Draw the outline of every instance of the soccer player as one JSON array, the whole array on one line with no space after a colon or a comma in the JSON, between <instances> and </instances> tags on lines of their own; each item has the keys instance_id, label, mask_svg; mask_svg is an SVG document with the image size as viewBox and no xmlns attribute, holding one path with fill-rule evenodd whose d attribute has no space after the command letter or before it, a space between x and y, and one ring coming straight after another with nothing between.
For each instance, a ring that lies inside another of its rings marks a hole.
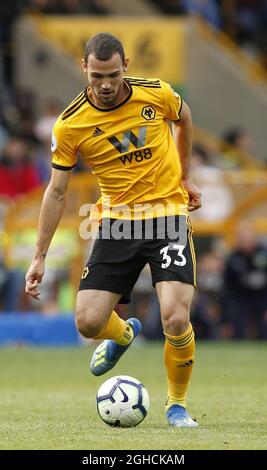
<instances>
[{"instance_id":1,"label":"soccer player","mask_svg":"<svg viewBox=\"0 0 267 470\"><path fill-rule=\"evenodd\" d=\"M54 127L52 139L52 176L44 196L41 208L35 254L26 276L26 292L34 298L39 299L38 283L43 279L47 251L63 212L66 192L72 169L76 164L78 150L97 176L102 194L98 207L101 211L99 235L94 244L92 253L82 275L76 305L76 325L83 337L104 340L95 350L90 365L91 372L96 376L111 370L142 329L138 319L122 320L114 310L117 303L129 302L131 291L143 267L149 263L161 310L162 324L166 340L164 354L168 384L166 414L169 425L179 427L196 427L197 423L190 417L186 408L186 396L194 361L195 347L194 334L189 317L190 307L196 282L194 250L188 212L201 207L199 191L190 178L189 164L192 142L192 122L189 108L168 84L159 79L151 79L123 77L128 65L121 42L111 34L99 33L87 42L82 67L90 85L62 112ZM169 126L169 120L173 122L173 136ZM174 221L170 231L170 221Z\"/></svg>"}]
</instances>

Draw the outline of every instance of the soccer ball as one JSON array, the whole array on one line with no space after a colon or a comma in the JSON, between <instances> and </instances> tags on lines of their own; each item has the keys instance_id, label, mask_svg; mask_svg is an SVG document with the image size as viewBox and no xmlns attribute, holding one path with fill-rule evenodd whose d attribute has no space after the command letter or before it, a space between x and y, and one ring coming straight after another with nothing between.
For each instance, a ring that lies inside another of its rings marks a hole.
<instances>
[{"instance_id":1,"label":"soccer ball","mask_svg":"<svg viewBox=\"0 0 267 470\"><path fill-rule=\"evenodd\" d=\"M98 412L102 420L107 424L111 426L122 427L128 427L137 426L146 416L149 409L150 403L148 392L142 383L138 380L132 377L123 375L110 378L101 385L97 393L96 399Z\"/></svg>"}]
</instances>

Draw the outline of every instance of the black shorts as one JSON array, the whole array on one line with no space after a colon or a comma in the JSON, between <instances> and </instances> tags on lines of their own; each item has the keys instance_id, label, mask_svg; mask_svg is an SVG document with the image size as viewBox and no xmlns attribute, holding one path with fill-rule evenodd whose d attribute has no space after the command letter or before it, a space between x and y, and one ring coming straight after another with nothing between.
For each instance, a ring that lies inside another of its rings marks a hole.
<instances>
[{"instance_id":1,"label":"black shorts","mask_svg":"<svg viewBox=\"0 0 267 470\"><path fill-rule=\"evenodd\" d=\"M151 270L153 287L159 281L178 281L196 286L196 277L195 256L192 235L191 223L186 216L175 216L171 217L164 217L142 221L119 221L115 219L103 219L102 223L99 228L98 237L95 241L91 255L83 272L79 290L96 289L121 294L120 303L129 303L132 290L144 266L148 263Z\"/></svg>"}]
</instances>

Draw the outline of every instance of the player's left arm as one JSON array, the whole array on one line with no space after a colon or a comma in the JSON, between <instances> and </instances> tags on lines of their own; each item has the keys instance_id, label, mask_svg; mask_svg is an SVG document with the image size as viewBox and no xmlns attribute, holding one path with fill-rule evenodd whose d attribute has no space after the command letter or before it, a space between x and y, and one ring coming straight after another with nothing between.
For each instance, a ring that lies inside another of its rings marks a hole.
<instances>
[{"instance_id":1,"label":"player's left arm","mask_svg":"<svg viewBox=\"0 0 267 470\"><path fill-rule=\"evenodd\" d=\"M193 128L192 123L191 112L189 106L183 101L179 115L179 120L173 120L173 136L179 155L181 164L182 176L181 183L188 193L189 197L189 202L188 207L189 211L193 211L201 207L201 194L199 190L192 180L190 174L190 159L192 151L193 133Z\"/></svg>"}]
</instances>

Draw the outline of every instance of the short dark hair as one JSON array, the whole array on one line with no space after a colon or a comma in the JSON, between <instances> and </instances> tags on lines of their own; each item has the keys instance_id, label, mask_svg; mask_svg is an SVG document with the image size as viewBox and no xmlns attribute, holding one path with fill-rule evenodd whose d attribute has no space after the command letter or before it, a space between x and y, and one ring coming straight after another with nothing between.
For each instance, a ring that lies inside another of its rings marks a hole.
<instances>
[{"instance_id":1,"label":"short dark hair","mask_svg":"<svg viewBox=\"0 0 267 470\"><path fill-rule=\"evenodd\" d=\"M112 56L117 52L120 56L123 63L125 59L125 55L124 50L122 44L119 39L109 33L101 32L92 37L86 44L84 54L84 58L85 62L87 62L89 55L93 55L96 59L106 61L112 58Z\"/></svg>"}]
</instances>

